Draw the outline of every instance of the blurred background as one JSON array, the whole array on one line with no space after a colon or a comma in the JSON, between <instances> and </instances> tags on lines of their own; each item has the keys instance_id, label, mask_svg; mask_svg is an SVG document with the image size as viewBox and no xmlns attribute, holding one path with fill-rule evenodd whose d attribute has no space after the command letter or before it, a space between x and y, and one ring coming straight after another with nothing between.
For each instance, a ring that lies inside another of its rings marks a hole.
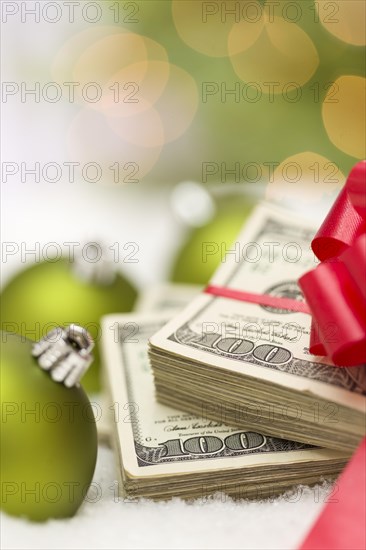
<instances>
[{"instance_id":1,"label":"blurred background","mask_svg":"<svg viewBox=\"0 0 366 550\"><path fill-rule=\"evenodd\" d=\"M163 279L204 285L220 260L219 255L202 262L202 242L223 242L229 245L255 202L263 198L297 210L316 224L336 195L353 164L365 157L365 3L357 0L337 1L241 1L209 2L178 0L106 1L98 2L2 2L2 111L3 115L2 176L2 272L3 296L2 322L34 338L48 322L72 321L96 324L103 313L130 310L139 291ZM107 274L118 271L118 281Z\"/></svg>"}]
</instances>

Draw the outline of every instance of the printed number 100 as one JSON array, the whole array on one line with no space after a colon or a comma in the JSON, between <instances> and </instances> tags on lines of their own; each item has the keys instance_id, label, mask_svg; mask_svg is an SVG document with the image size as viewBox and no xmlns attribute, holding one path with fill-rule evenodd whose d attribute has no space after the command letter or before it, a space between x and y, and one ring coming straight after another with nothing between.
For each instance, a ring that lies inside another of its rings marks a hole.
<instances>
[{"instance_id":1,"label":"printed number 100","mask_svg":"<svg viewBox=\"0 0 366 550\"><path fill-rule=\"evenodd\" d=\"M223 440L216 436L197 436L190 438L183 442L181 439L173 439L158 444L165 447L165 453L164 458L168 457L190 455L205 455L218 453L225 448L231 451L237 452L261 447L265 444L266 440L263 435L253 432L240 432L229 435Z\"/></svg>"}]
</instances>

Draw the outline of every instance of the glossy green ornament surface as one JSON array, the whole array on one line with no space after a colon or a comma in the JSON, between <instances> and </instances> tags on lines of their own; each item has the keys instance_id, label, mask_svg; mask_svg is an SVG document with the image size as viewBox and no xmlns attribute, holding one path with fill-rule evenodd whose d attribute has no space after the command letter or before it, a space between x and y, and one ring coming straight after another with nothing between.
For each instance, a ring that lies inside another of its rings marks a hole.
<instances>
[{"instance_id":1,"label":"glossy green ornament surface","mask_svg":"<svg viewBox=\"0 0 366 550\"><path fill-rule=\"evenodd\" d=\"M171 276L172 281L177 282L206 285L221 262L226 250L230 249L238 234L245 220L250 213L254 202L240 194L220 199L217 203L217 212L213 219L203 226L192 231L177 257Z\"/></svg>"},{"instance_id":2,"label":"glossy green ornament surface","mask_svg":"<svg viewBox=\"0 0 366 550\"><path fill-rule=\"evenodd\" d=\"M93 351L95 359L93 363L83 379L83 385L87 391L94 392L99 391L100 359L99 347L100 333L100 318L108 313L127 312L132 309L137 293L130 283L120 275L116 274L115 279L109 284L100 284L82 279L73 272L72 265L65 259L54 262L42 262L27 268L15 276L2 291L0 308L1 314L1 329L23 335L32 340L38 340L50 330L56 326L63 326L76 323L87 329L95 340L96 345Z\"/></svg>"},{"instance_id":3,"label":"glossy green ornament surface","mask_svg":"<svg viewBox=\"0 0 366 550\"><path fill-rule=\"evenodd\" d=\"M97 453L97 435L96 426L91 405L82 387L67 388L62 384L54 382L47 372L43 371L31 355L31 342L17 335L0 332L1 340L1 508L9 514L25 516L35 521L73 516L81 504L93 477Z\"/></svg>"}]
</instances>

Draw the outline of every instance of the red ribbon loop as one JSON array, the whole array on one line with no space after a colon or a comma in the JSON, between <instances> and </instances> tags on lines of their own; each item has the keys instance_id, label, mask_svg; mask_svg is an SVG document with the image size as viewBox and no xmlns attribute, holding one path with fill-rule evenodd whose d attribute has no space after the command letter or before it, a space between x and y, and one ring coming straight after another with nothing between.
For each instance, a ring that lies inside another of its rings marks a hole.
<instances>
[{"instance_id":1,"label":"red ribbon loop","mask_svg":"<svg viewBox=\"0 0 366 550\"><path fill-rule=\"evenodd\" d=\"M313 317L313 321L310 342L310 352L317 355L328 355L337 366L351 366L366 363L366 161L362 161L353 168L343 188L329 213L312 242L312 249L322 263L315 269L301 277L299 282Z\"/></svg>"}]
</instances>

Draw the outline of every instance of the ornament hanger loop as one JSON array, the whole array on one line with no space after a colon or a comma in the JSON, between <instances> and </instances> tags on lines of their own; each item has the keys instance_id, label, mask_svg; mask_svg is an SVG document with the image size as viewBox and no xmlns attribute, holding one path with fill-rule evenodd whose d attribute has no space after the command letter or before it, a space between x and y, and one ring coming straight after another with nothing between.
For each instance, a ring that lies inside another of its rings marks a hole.
<instances>
[{"instance_id":1,"label":"ornament hanger loop","mask_svg":"<svg viewBox=\"0 0 366 550\"><path fill-rule=\"evenodd\" d=\"M44 370L49 371L52 379L57 382L63 382L67 387L71 387L78 383L92 362L93 358L91 351L94 346L94 341L88 331L79 325L72 324L66 328L62 327L55 328L39 341L34 344L32 348L32 355L37 358L39 366Z\"/></svg>"},{"instance_id":2,"label":"ornament hanger loop","mask_svg":"<svg viewBox=\"0 0 366 550\"><path fill-rule=\"evenodd\" d=\"M94 342L90 334L84 328L80 326L75 324L71 324L66 330L66 335L71 344L76 346L80 351L83 350L88 353L92 350L94 346Z\"/></svg>"}]
</instances>

